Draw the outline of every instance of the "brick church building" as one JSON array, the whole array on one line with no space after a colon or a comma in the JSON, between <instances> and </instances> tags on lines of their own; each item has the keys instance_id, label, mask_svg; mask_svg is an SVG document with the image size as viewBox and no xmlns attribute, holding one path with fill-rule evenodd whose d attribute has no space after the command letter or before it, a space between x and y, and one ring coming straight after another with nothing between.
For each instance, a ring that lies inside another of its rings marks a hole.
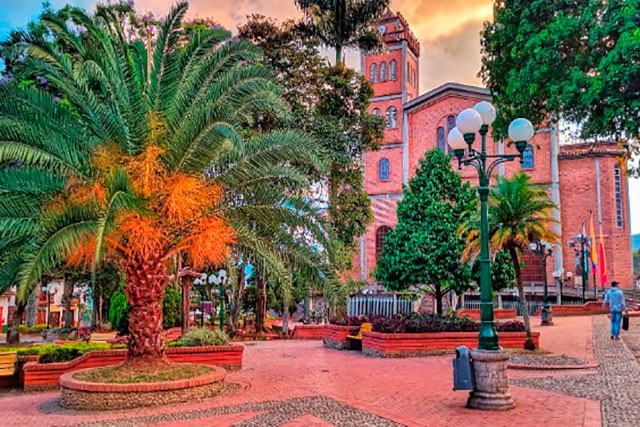
<instances>
[{"instance_id":1,"label":"brick church building","mask_svg":"<svg viewBox=\"0 0 640 427\"><path fill-rule=\"evenodd\" d=\"M374 91L370 111L386 118L385 138L380 150L366 153L364 161L365 187L371 201L375 220L360 240L359 252L354 259L353 277L372 283L377 260L381 252L386 234L396 225L396 204L402 199L403 187L414 174L420 159L426 151L436 148L448 152L446 138L459 112L483 100L492 101L488 89L453 83L448 83L421 94L419 86L419 66L420 44L401 14L388 13L382 20L379 27L387 47L383 53L361 56L361 71L371 83ZM528 291L540 293L545 273L550 285L554 284L553 272L563 272L566 293L573 289L577 294L581 279L573 250L567 243L581 232L584 222L588 234L591 211L596 231L601 223L609 281L618 280L623 288L632 286L632 257L630 239L630 216L627 180L616 159L621 153L615 143L560 145L557 131L550 129L538 129L525 154L524 162L514 161L500 166L498 174L508 176L522 170L531 175L531 183L546 189L559 208L554 214L558 222L556 231L562 236L562 242L557 244L545 272L541 258L532 254L525 254L523 276ZM492 153L516 153L515 147L488 138L488 150ZM467 167L460 171L462 178L477 186L478 178L475 169ZM590 274L588 286L592 290L593 278ZM598 277L597 285L602 286Z\"/></svg>"}]
</instances>

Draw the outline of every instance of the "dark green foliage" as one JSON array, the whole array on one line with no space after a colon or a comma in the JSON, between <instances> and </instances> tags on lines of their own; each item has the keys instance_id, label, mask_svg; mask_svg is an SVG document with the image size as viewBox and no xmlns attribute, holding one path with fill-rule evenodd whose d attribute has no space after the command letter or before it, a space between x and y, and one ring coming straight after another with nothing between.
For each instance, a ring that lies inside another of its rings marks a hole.
<instances>
[{"instance_id":1,"label":"dark green foliage","mask_svg":"<svg viewBox=\"0 0 640 427\"><path fill-rule=\"evenodd\" d=\"M40 363L53 363L70 361L91 351L107 350L117 348L124 348L124 345L112 345L104 343L87 343L81 342L79 343L71 343L59 345L50 344L38 345L27 347L8 347L2 348L2 351L14 351L18 353L18 356L27 356L38 355Z\"/></svg>"},{"instance_id":2,"label":"dark green foliage","mask_svg":"<svg viewBox=\"0 0 640 427\"><path fill-rule=\"evenodd\" d=\"M181 326L182 322L182 293L180 289L177 285L173 285L169 284L165 290L165 294L163 298L162 306L163 316L163 327L166 329Z\"/></svg>"},{"instance_id":3,"label":"dark green foliage","mask_svg":"<svg viewBox=\"0 0 640 427\"><path fill-rule=\"evenodd\" d=\"M130 306L128 300L123 290L125 285L123 280L118 290L111 296L109 311L109 319L112 326L118 333L120 336L127 335L129 331L128 312L129 314Z\"/></svg>"},{"instance_id":4,"label":"dark green foliage","mask_svg":"<svg viewBox=\"0 0 640 427\"><path fill-rule=\"evenodd\" d=\"M479 323L467 316L461 317L457 317L453 315L440 316L436 315L425 315L411 314L409 315L400 315L388 318L386 317L375 317L369 318L375 332L388 333L427 333L450 332L479 332ZM506 322L499 322L495 325L498 332L519 332L525 330L523 323L519 321L515 320Z\"/></svg>"},{"instance_id":5,"label":"dark green foliage","mask_svg":"<svg viewBox=\"0 0 640 427\"><path fill-rule=\"evenodd\" d=\"M548 118L555 119L562 118L579 124L582 136L586 138L623 140L629 153L637 153L640 148L636 141L640 133L640 52L640 0L553 0L511 0L495 2L493 22L486 22L482 37L483 52L481 77L492 93L500 114L493 128L497 136L505 136L508 122L517 117L527 117L537 125L545 125Z\"/></svg>"},{"instance_id":6,"label":"dark green foliage","mask_svg":"<svg viewBox=\"0 0 640 427\"><path fill-rule=\"evenodd\" d=\"M332 1L320 0L296 0L296 4L308 14L310 18L304 27L306 31L320 38L325 45L335 49L336 57L336 63L341 63L343 59L342 54L344 48L356 48L367 51L383 48L380 33L377 28L377 23L390 6L391 0L336 0Z\"/></svg>"},{"instance_id":7,"label":"dark green foliage","mask_svg":"<svg viewBox=\"0 0 640 427\"><path fill-rule=\"evenodd\" d=\"M218 329L198 328L190 330L182 337L178 340L178 344L172 345L175 346L189 347L210 346L215 346L226 345L228 342L228 338L226 334Z\"/></svg>"},{"instance_id":8,"label":"dark green foliage","mask_svg":"<svg viewBox=\"0 0 640 427\"><path fill-rule=\"evenodd\" d=\"M476 200L475 192L468 183L463 184L459 175L451 168L450 157L445 155L439 150L433 150L426 153L408 187L404 187L404 196L397 208L398 225L387 235L382 256L377 264L376 277L390 290L418 289L435 295L437 300L451 290L460 293L470 288L471 281L471 268L461 260L465 244L463 239L458 235L457 230L469 213ZM439 313L443 308L438 303Z\"/></svg>"},{"instance_id":9,"label":"dark green foliage","mask_svg":"<svg viewBox=\"0 0 640 427\"><path fill-rule=\"evenodd\" d=\"M496 254L491 263L491 278L493 291L498 292L512 288L516 285L516 275L509 254L506 250L501 250ZM479 258L476 258L473 264L472 271L472 279L479 287L480 281L480 265Z\"/></svg>"}]
</instances>

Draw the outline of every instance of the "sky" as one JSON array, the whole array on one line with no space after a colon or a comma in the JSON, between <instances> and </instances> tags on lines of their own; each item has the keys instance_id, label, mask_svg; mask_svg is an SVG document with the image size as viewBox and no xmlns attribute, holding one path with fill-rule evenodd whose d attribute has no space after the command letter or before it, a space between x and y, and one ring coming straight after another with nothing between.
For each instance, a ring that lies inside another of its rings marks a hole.
<instances>
[{"instance_id":1,"label":"sky","mask_svg":"<svg viewBox=\"0 0 640 427\"><path fill-rule=\"evenodd\" d=\"M492 18L492 0L393 0L392 8L402 13L421 43L420 71L420 87L422 93L449 81L474 85L482 85L477 75L480 67L480 46L479 35L484 21ZM293 0L191 0L188 17L212 17L231 30L235 30L238 25L245 22L247 15L255 13L279 19L297 17L301 13L296 9ZM34 19L41 10L42 0L0 0L0 39L4 37L11 28L25 25L30 19ZM165 14L174 0L135 0L135 8L141 12L153 11L158 17ZM631 212L640 212L640 179L630 180ZM67 3L88 8L95 4L96 0L50 0L51 4L57 8ZM353 67L360 67L357 52L347 52L347 64ZM631 217L632 233L640 233L640 214Z\"/></svg>"}]
</instances>

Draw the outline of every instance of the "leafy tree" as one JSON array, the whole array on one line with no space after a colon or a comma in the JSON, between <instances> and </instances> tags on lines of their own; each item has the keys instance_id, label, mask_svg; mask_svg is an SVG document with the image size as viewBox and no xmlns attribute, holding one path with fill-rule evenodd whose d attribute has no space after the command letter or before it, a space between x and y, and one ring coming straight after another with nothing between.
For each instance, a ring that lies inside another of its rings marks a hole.
<instances>
[{"instance_id":1,"label":"leafy tree","mask_svg":"<svg viewBox=\"0 0 640 427\"><path fill-rule=\"evenodd\" d=\"M377 28L377 23L390 6L391 0L296 0L296 4L306 13L308 22L305 28L312 34L320 38L324 44L335 50L336 65L343 63L343 48L358 48L368 52L382 47L380 34Z\"/></svg>"},{"instance_id":2,"label":"leafy tree","mask_svg":"<svg viewBox=\"0 0 640 427\"><path fill-rule=\"evenodd\" d=\"M90 265L96 270L106 254L122 263L127 282L124 291L131 306L129 318L129 362L161 360L163 354L161 303L168 280L167 262L175 253L185 254L189 265L196 269L225 262L231 245L251 254L260 268L286 280L291 259L284 258L280 252L291 240L291 227L307 231L326 246L322 220L301 196L309 184L310 170L317 174L324 166L312 141L301 132L279 129L264 133L252 127L261 112L285 116L287 111L271 72L255 63L261 53L245 41L231 39L229 31L197 28L188 42L180 38L187 3L179 2L163 22L153 45L124 39L120 22L108 8L98 7L94 16L72 7L70 17L83 31L60 25L45 17L41 22L55 35L45 38L26 34L19 46L26 55L19 73L41 76L48 81L48 89L10 82L0 88L0 135L0 163L19 161L18 173L31 169L30 185L49 176L62 181L63 188L36 209L37 221L27 231L35 236L18 266L19 299L24 301L42 274L65 263ZM32 201L13 200L10 192L5 200L17 212L31 205ZM0 233L9 238L24 235L4 221ZM55 92L69 100L69 108L58 108ZM75 49L71 53L54 42L62 37Z\"/></svg>"},{"instance_id":3,"label":"leafy tree","mask_svg":"<svg viewBox=\"0 0 640 427\"><path fill-rule=\"evenodd\" d=\"M509 120L520 116L529 118L537 125L564 119L579 125L582 138L622 140L630 155L639 152L640 123L637 119L640 114L640 8L639 0L581 0L512 0L494 2L494 21L486 23L482 35L483 52L481 77L494 96L494 101L501 113L493 128L498 135L504 137Z\"/></svg>"},{"instance_id":4,"label":"leafy tree","mask_svg":"<svg viewBox=\"0 0 640 427\"><path fill-rule=\"evenodd\" d=\"M130 306L126 295L124 291L125 285L125 281L124 277L119 286L119 287L110 299L109 316L109 320L113 328L117 331L120 336L128 335L129 329L128 315L130 311Z\"/></svg>"},{"instance_id":5,"label":"leafy tree","mask_svg":"<svg viewBox=\"0 0 640 427\"><path fill-rule=\"evenodd\" d=\"M476 199L474 191L467 182L463 184L459 175L451 168L450 157L436 149L427 152L421 161L415 175L404 190L403 200L397 206L398 225L386 237L382 256L377 264L376 277L390 290L406 290L416 286L435 296L437 305L437 312L442 315L442 297L450 291L463 292L471 287L471 268L461 260L465 242L457 233L458 228L469 214L469 209Z\"/></svg>"},{"instance_id":6,"label":"leafy tree","mask_svg":"<svg viewBox=\"0 0 640 427\"><path fill-rule=\"evenodd\" d=\"M180 288L175 284L167 286L162 302L163 324L164 329L181 326L182 322L182 294Z\"/></svg>"},{"instance_id":7,"label":"leafy tree","mask_svg":"<svg viewBox=\"0 0 640 427\"><path fill-rule=\"evenodd\" d=\"M491 189L489 197L489 231L491 248L494 252L505 251L509 254L515 274L520 300L521 310L527 334L524 348L535 349L531 336L531 330L527 308L527 303L522 280L521 257L523 252L528 250L530 243L545 240L549 242L555 242L560 239L553 230L554 219L552 215L553 203L544 189L536 188L529 183L530 177L524 173L519 173L510 178L499 178L496 186ZM477 256L480 252L480 215L479 210L475 209L473 215L460 227L460 232L467 237L467 246L464 253L464 257Z\"/></svg>"}]
</instances>

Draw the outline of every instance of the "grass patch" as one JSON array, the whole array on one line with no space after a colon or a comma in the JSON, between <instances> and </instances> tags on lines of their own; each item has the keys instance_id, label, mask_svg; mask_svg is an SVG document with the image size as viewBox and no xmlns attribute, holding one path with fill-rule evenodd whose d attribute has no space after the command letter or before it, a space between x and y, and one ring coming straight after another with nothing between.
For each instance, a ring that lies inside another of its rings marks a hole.
<instances>
[{"instance_id":1,"label":"grass patch","mask_svg":"<svg viewBox=\"0 0 640 427\"><path fill-rule=\"evenodd\" d=\"M165 382L192 378L202 376L212 372L214 368L203 365L170 363L156 369L151 370L131 365L124 364L94 369L74 374L73 378L83 381L95 383L124 384Z\"/></svg>"}]
</instances>

